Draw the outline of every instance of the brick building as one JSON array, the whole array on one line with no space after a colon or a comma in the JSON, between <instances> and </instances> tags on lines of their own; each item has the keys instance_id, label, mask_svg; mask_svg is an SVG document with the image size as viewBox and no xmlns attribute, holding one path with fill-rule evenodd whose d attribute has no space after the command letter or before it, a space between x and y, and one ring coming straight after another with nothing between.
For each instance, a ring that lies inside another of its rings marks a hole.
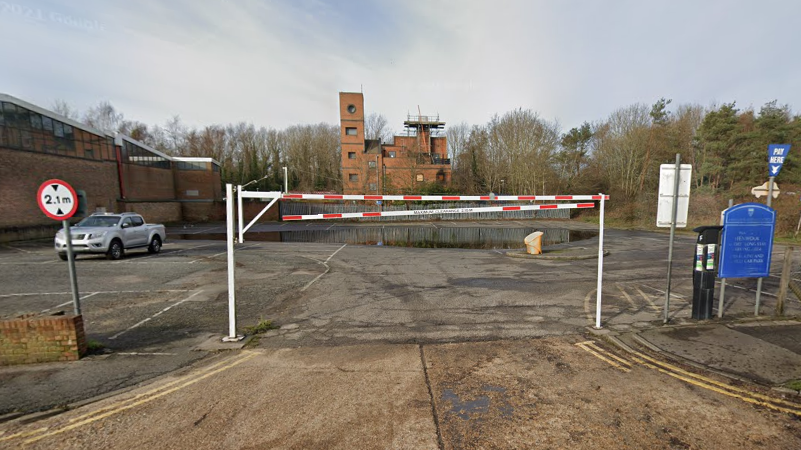
<instances>
[{"instance_id":1,"label":"brick building","mask_svg":"<svg viewBox=\"0 0 801 450\"><path fill-rule=\"evenodd\" d=\"M8 95L0 94L0 192L4 198L0 202L0 241L45 237L51 237L60 224L48 218L39 210L36 199L37 189L42 182L55 177L86 193L88 211L140 212L150 222L196 221L218 218L222 199L219 163L209 158L193 158L171 157L127 136L109 134Z\"/></svg>"},{"instance_id":2,"label":"brick building","mask_svg":"<svg viewBox=\"0 0 801 450\"><path fill-rule=\"evenodd\" d=\"M362 93L339 92L341 129L341 162L344 194L378 194L411 193L428 184L435 183L444 187L451 183L451 165L447 155L447 138L439 133L444 129L445 122L440 121L438 116L409 116L404 123L405 135L394 136L391 144L365 138L365 123L364 98Z\"/></svg>"}]
</instances>

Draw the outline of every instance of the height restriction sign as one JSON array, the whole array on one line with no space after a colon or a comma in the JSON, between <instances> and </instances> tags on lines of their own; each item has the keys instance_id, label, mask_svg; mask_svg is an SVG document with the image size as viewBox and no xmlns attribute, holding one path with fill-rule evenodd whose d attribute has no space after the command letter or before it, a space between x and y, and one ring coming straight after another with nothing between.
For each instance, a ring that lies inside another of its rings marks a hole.
<instances>
[{"instance_id":1,"label":"height restriction sign","mask_svg":"<svg viewBox=\"0 0 801 450\"><path fill-rule=\"evenodd\" d=\"M78 199L75 190L67 183L61 180L56 179L52 179L45 182L39 187L37 197L38 204L43 213L49 217L56 220L65 220L70 218L74 215L78 208Z\"/></svg>"}]
</instances>

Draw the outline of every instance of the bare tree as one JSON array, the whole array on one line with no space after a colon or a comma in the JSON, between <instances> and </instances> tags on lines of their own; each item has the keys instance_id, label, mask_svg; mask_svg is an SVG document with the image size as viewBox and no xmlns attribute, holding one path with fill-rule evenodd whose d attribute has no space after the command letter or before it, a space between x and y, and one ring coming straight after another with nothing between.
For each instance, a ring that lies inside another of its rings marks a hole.
<instances>
[{"instance_id":1,"label":"bare tree","mask_svg":"<svg viewBox=\"0 0 801 450\"><path fill-rule=\"evenodd\" d=\"M52 103L51 109L55 112L63 116L73 120L79 120L80 115L77 109L73 108L69 103L62 99L57 99Z\"/></svg>"},{"instance_id":2,"label":"bare tree","mask_svg":"<svg viewBox=\"0 0 801 450\"><path fill-rule=\"evenodd\" d=\"M448 148L448 154L451 161L452 167L455 171L459 160L459 155L465 151L470 135L470 127L466 122L462 122L447 128L446 133Z\"/></svg>"},{"instance_id":3,"label":"bare tree","mask_svg":"<svg viewBox=\"0 0 801 450\"><path fill-rule=\"evenodd\" d=\"M101 101L96 105L87 110L84 116L83 122L90 126L106 132L113 133L118 131L124 120L124 116L121 112L117 112L113 105L107 101Z\"/></svg>"},{"instance_id":4,"label":"bare tree","mask_svg":"<svg viewBox=\"0 0 801 450\"><path fill-rule=\"evenodd\" d=\"M392 142L394 132L389 126L386 117L381 114L371 113L365 119L364 125L365 139L376 140L380 140L384 143L388 143Z\"/></svg>"}]
</instances>

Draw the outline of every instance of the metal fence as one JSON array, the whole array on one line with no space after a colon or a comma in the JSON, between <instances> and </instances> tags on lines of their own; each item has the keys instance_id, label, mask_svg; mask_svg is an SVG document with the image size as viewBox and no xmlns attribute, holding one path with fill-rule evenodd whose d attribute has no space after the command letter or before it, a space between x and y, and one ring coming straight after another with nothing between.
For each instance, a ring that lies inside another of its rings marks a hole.
<instances>
[{"instance_id":1,"label":"metal fence","mask_svg":"<svg viewBox=\"0 0 801 450\"><path fill-rule=\"evenodd\" d=\"M280 241L285 242L346 243L351 244L384 245L429 248L499 248L504 249L525 248L524 240L527 235L535 231L534 227L522 228L494 228L460 227L432 228L433 227L372 226L364 227L334 228L330 230L297 230L290 232L281 232ZM586 239L598 233L556 229L542 228L544 246Z\"/></svg>"},{"instance_id":2,"label":"metal fence","mask_svg":"<svg viewBox=\"0 0 801 450\"><path fill-rule=\"evenodd\" d=\"M305 215L392 211L417 210L431 210L461 208L473 208L491 206L498 206L479 202L438 203L421 206L415 205L408 206L404 205L373 205L333 203L329 204L301 202L279 202L281 216L288 215ZM514 211L498 212L481 212L462 214L444 214L436 216L442 220L482 220L505 219L570 219L570 209L554 209L552 210ZM430 221L433 217L429 215L421 215L419 216L393 216L357 219L367 221Z\"/></svg>"}]
</instances>

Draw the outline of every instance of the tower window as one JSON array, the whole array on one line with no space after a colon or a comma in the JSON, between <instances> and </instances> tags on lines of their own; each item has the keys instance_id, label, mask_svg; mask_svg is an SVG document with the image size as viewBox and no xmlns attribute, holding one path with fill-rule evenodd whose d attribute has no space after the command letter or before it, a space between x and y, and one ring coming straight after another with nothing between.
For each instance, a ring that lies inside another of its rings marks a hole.
<instances>
[{"instance_id":1,"label":"tower window","mask_svg":"<svg viewBox=\"0 0 801 450\"><path fill-rule=\"evenodd\" d=\"M358 174L349 174L349 181L353 182L357 182L358 180Z\"/></svg>"},{"instance_id":2,"label":"tower window","mask_svg":"<svg viewBox=\"0 0 801 450\"><path fill-rule=\"evenodd\" d=\"M357 136L357 128L353 127L347 127L346 130L346 135L351 136Z\"/></svg>"},{"instance_id":3,"label":"tower window","mask_svg":"<svg viewBox=\"0 0 801 450\"><path fill-rule=\"evenodd\" d=\"M356 153L354 152L348 152L348 159L356 159Z\"/></svg>"},{"instance_id":4,"label":"tower window","mask_svg":"<svg viewBox=\"0 0 801 450\"><path fill-rule=\"evenodd\" d=\"M354 114L356 112L357 108L353 104L349 104L351 105L348 105L347 110L350 114Z\"/></svg>"}]
</instances>

